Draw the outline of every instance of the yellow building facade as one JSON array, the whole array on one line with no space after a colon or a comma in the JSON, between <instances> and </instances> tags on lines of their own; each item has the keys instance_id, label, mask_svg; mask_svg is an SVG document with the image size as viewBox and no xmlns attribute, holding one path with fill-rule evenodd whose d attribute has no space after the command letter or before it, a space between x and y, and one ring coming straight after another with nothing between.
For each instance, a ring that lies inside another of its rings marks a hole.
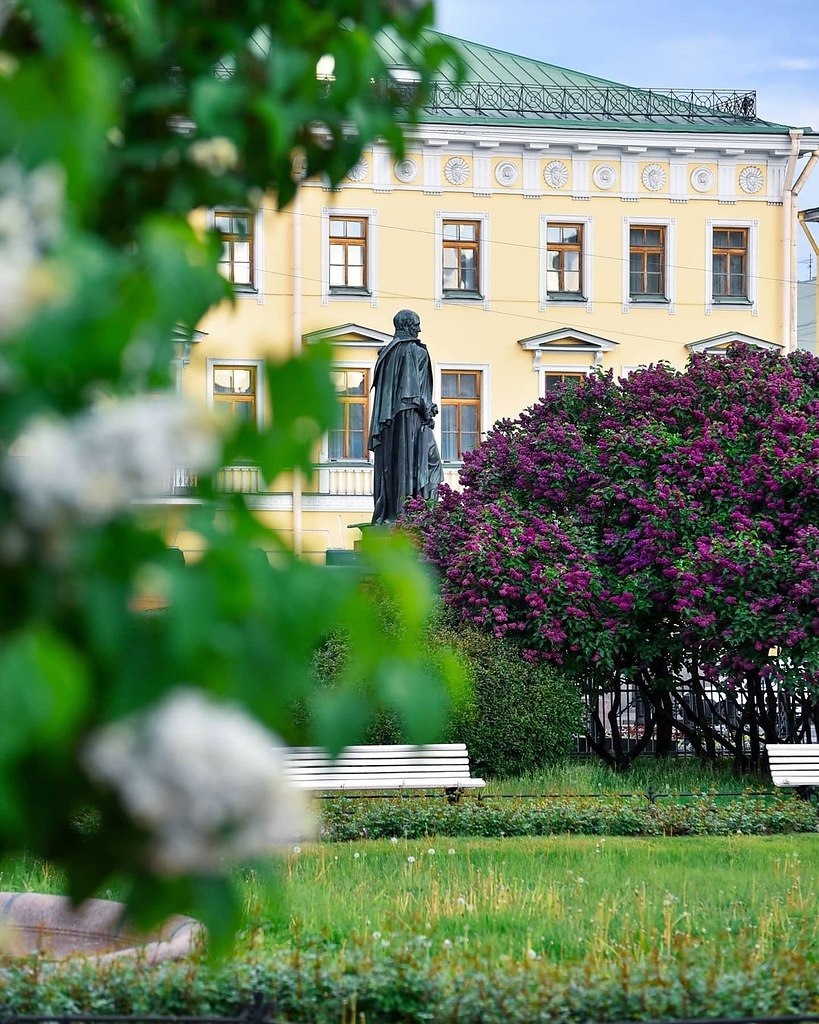
<instances>
[{"instance_id":1,"label":"yellow building facade","mask_svg":"<svg viewBox=\"0 0 819 1024\"><path fill-rule=\"evenodd\" d=\"M336 190L319 181L305 181L293 207L279 214L271 197L256 211L212 210L206 220L224 235L223 271L235 284L238 299L208 316L180 368L181 388L199 400L262 423L270 412L262 386L264 361L289 356L325 336L336 352L337 424L324 440L312 475L265 482L252 466L226 467L221 478L225 489L247 491L250 505L303 555L321 561L328 549L350 549L360 533L347 527L371 518L372 470L366 446L372 373L378 351L393 336L392 317L401 307L417 310L434 367L438 438L448 482L456 486L461 457L502 417L513 417L558 384L600 368L624 377L637 367L662 360L682 369L692 352L718 352L733 341L780 350L795 348L796 193L819 148L819 136L756 119L749 95L657 96L462 42L469 78L460 88L441 82L421 123L408 131L406 155L397 161L384 146L373 145Z\"/></svg>"}]
</instances>

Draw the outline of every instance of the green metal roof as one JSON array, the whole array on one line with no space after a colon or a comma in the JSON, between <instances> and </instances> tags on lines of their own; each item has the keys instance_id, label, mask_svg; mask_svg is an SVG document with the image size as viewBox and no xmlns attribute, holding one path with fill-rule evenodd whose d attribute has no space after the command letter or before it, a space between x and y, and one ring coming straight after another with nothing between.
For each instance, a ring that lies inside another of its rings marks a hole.
<instances>
[{"instance_id":1,"label":"green metal roof","mask_svg":"<svg viewBox=\"0 0 819 1024\"><path fill-rule=\"evenodd\" d=\"M443 72L435 84L429 102L419 118L423 122L494 125L537 125L541 127L561 127L684 132L788 133L789 127L757 118L755 92L705 89L683 90L633 87L436 32L429 31L428 36L446 41L461 53L467 69L464 81L456 86L453 75ZM421 55L402 49L391 35L385 32L377 39L386 63L398 68Z\"/></svg>"}]
</instances>

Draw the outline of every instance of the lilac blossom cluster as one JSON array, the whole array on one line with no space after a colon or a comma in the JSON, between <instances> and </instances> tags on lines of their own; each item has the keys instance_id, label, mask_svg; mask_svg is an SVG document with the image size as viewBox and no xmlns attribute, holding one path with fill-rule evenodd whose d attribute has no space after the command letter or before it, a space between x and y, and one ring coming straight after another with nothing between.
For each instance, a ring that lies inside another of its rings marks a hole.
<instances>
[{"instance_id":1,"label":"lilac blossom cluster","mask_svg":"<svg viewBox=\"0 0 819 1024\"><path fill-rule=\"evenodd\" d=\"M444 488L438 504L410 503L405 516L428 561L438 569L445 600L462 618L501 636L518 636L528 658L622 675L661 658L678 666L695 651L700 673L713 680L765 679L814 690L819 687L819 360L803 351L790 356L736 347L722 357L695 356L684 373L657 363L618 382L602 373L549 395L516 419L499 422L481 447L465 456L460 493Z\"/></svg>"}]
</instances>

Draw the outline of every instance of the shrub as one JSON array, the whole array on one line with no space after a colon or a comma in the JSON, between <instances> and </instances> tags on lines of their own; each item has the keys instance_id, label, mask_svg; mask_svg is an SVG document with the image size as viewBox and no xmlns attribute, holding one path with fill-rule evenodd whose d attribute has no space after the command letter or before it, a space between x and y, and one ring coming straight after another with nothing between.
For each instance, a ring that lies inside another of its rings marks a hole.
<instances>
[{"instance_id":1,"label":"shrub","mask_svg":"<svg viewBox=\"0 0 819 1024\"><path fill-rule=\"evenodd\" d=\"M449 730L450 739L467 744L473 769L477 774L497 777L521 775L551 763L570 752L582 727L583 705L578 687L571 678L550 666L528 662L522 658L520 647L512 641L495 638L470 627L458 627L444 623L437 626L436 641L450 645L462 656L474 684L471 699L454 714Z\"/></svg>"},{"instance_id":2,"label":"shrub","mask_svg":"<svg viewBox=\"0 0 819 1024\"><path fill-rule=\"evenodd\" d=\"M583 706L579 690L571 678L551 666L527 662L516 642L485 635L475 628L458 626L442 617L429 630L429 649L432 660L442 651L454 651L472 685L469 697L453 709L445 738L451 742L466 742L474 772L492 777L520 775L548 765L568 753L582 727ZM326 686L336 685L343 675L348 661L348 641L336 632L317 650L314 661L317 678ZM369 721L360 737L363 743L384 744L407 742L402 723L395 714L382 708ZM294 712L300 723L309 723L309 709L302 704Z\"/></svg>"},{"instance_id":3,"label":"shrub","mask_svg":"<svg viewBox=\"0 0 819 1024\"><path fill-rule=\"evenodd\" d=\"M819 719L819 439L816 413L819 359L805 352L780 355L734 347L719 359L695 355L684 374L662 364L645 368L617 384L611 374L591 375L575 387L558 389L515 419L499 421L479 448L465 454L459 492L442 487L437 504L415 498L405 509L406 522L439 577L442 596L461 622L521 643L528 658L572 669L583 681L592 715L588 744L602 757L622 769L652 743L659 754L671 752L681 737L703 761L730 753L738 770L763 769L763 737L800 743ZM633 699L627 689L635 690L646 711L634 734L596 709Z\"/></svg>"}]
</instances>

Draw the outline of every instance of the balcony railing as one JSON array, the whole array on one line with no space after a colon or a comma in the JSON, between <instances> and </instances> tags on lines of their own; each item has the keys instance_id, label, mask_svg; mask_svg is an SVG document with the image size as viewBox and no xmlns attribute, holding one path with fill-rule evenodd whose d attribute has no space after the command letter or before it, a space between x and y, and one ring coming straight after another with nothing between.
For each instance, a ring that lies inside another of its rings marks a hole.
<instances>
[{"instance_id":1,"label":"balcony railing","mask_svg":"<svg viewBox=\"0 0 819 1024\"><path fill-rule=\"evenodd\" d=\"M373 494L373 467L366 464L354 464L334 463L318 465L315 470L315 488L306 491L323 495L366 497ZM225 493L244 493L248 494L265 493L265 484L258 468L251 465L236 465L220 469L216 476L216 489ZM197 475L182 467L178 467L174 472L164 497L182 497L194 493L197 482ZM444 469L444 481L454 489L459 489L459 467L451 466Z\"/></svg>"}]
</instances>

